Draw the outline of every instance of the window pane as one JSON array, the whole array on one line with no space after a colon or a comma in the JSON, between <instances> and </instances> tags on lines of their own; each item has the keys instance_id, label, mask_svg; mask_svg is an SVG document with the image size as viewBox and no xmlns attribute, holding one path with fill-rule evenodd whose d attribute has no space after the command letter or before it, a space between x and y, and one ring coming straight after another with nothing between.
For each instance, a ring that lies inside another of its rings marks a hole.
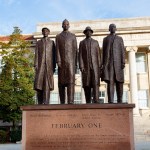
<instances>
[{"instance_id":1,"label":"window pane","mask_svg":"<svg viewBox=\"0 0 150 150\"><path fill-rule=\"evenodd\" d=\"M148 107L148 102L147 104L148 100L148 97L147 90L139 90L138 93L138 98L139 106L140 108L147 107Z\"/></svg>"},{"instance_id":2,"label":"window pane","mask_svg":"<svg viewBox=\"0 0 150 150\"><path fill-rule=\"evenodd\" d=\"M137 73L141 73L146 72L146 57L145 53L136 53L136 65Z\"/></svg>"},{"instance_id":3,"label":"window pane","mask_svg":"<svg viewBox=\"0 0 150 150\"><path fill-rule=\"evenodd\" d=\"M146 72L146 63L144 62L137 62L136 65L137 73Z\"/></svg>"},{"instance_id":4,"label":"window pane","mask_svg":"<svg viewBox=\"0 0 150 150\"><path fill-rule=\"evenodd\" d=\"M145 53L136 53L136 61L138 62L147 60L146 59Z\"/></svg>"},{"instance_id":5,"label":"window pane","mask_svg":"<svg viewBox=\"0 0 150 150\"><path fill-rule=\"evenodd\" d=\"M104 103L105 101L105 91L99 91L99 101L100 103Z\"/></svg>"},{"instance_id":6,"label":"window pane","mask_svg":"<svg viewBox=\"0 0 150 150\"><path fill-rule=\"evenodd\" d=\"M81 104L82 103L81 98L81 92L75 92L74 97L74 103L77 104Z\"/></svg>"},{"instance_id":7,"label":"window pane","mask_svg":"<svg viewBox=\"0 0 150 150\"><path fill-rule=\"evenodd\" d=\"M123 91L123 98L122 99L124 103L128 102L128 91Z\"/></svg>"},{"instance_id":8,"label":"window pane","mask_svg":"<svg viewBox=\"0 0 150 150\"><path fill-rule=\"evenodd\" d=\"M50 104L58 104L58 93L56 93L52 92L50 96Z\"/></svg>"}]
</instances>

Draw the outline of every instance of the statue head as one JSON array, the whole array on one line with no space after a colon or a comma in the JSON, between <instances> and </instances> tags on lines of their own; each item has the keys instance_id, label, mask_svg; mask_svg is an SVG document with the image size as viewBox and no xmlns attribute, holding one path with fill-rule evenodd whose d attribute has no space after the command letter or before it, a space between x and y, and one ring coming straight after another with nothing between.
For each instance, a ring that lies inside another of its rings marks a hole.
<instances>
[{"instance_id":1,"label":"statue head","mask_svg":"<svg viewBox=\"0 0 150 150\"><path fill-rule=\"evenodd\" d=\"M42 33L44 37L48 37L48 36L50 32L50 31L47 27L43 27L45 28L42 28Z\"/></svg>"},{"instance_id":2,"label":"statue head","mask_svg":"<svg viewBox=\"0 0 150 150\"><path fill-rule=\"evenodd\" d=\"M117 29L115 24L111 24L110 23L109 28L110 33L115 33Z\"/></svg>"},{"instance_id":3,"label":"statue head","mask_svg":"<svg viewBox=\"0 0 150 150\"><path fill-rule=\"evenodd\" d=\"M87 26L83 32L86 36L88 38L89 36L90 38L93 33L93 29L92 31L91 27Z\"/></svg>"},{"instance_id":4,"label":"statue head","mask_svg":"<svg viewBox=\"0 0 150 150\"><path fill-rule=\"evenodd\" d=\"M69 22L66 18L62 23L62 27L64 31L67 31L68 30L70 26L69 27Z\"/></svg>"},{"instance_id":5,"label":"statue head","mask_svg":"<svg viewBox=\"0 0 150 150\"><path fill-rule=\"evenodd\" d=\"M87 26L83 32L85 34L88 30L92 32L93 34L93 29L92 31L91 27Z\"/></svg>"}]
</instances>

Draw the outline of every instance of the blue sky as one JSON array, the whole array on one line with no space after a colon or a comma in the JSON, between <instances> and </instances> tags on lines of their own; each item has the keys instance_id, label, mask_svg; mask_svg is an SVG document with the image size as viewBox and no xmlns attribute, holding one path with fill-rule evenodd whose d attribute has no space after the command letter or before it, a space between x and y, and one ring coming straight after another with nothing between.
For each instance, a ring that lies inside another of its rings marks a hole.
<instances>
[{"instance_id":1,"label":"blue sky","mask_svg":"<svg viewBox=\"0 0 150 150\"><path fill-rule=\"evenodd\" d=\"M0 0L0 35L8 35L12 33L13 32L13 28L14 26L18 26L23 32L23 34L31 34L35 32L36 32L36 24L40 23L49 22L62 22L65 18L69 20L69 21L84 20L90 20L110 18L122 18L139 17L143 17L150 16L150 1L148 0L92 0Z\"/></svg>"}]
</instances>

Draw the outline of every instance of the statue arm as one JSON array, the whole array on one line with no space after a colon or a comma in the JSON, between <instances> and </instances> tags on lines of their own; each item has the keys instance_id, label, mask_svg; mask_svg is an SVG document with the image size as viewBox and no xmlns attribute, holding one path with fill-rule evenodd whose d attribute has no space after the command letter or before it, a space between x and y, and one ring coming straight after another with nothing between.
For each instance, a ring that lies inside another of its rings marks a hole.
<instances>
[{"instance_id":1,"label":"statue arm","mask_svg":"<svg viewBox=\"0 0 150 150\"><path fill-rule=\"evenodd\" d=\"M98 65L100 69L101 66L101 60L100 49L98 41L97 44L97 48L98 60Z\"/></svg>"},{"instance_id":2,"label":"statue arm","mask_svg":"<svg viewBox=\"0 0 150 150\"><path fill-rule=\"evenodd\" d=\"M56 62L58 65L58 67L61 67L61 60L60 55L59 46L58 37L56 35Z\"/></svg>"},{"instance_id":3,"label":"statue arm","mask_svg":"<svg viewBox=\"0 0 150 150\"><path fill-rule=\"evenodd\" d=\"M83 60L82 57L82 42L80 42L79 47L79 67L82 73L84 70Z\"/></svg>"},{"instance_id":4,"label":"statue arm","mask_svg":"<svg viewBox=\"0 0 150 150\"><path fill-rule=\"evenodd\" d=\"M74 44L75 56L75 65L77 68L77 60L78 62L77 58L78 60L77 53L78 55L77 46L77 41L76 36L74 40Z\"/></svg>"},{"instance_id":5,"label":"statue arm","mask_svg":"<svg viewBox=\"0 0 150 150\"><path fill-rule=\"evenodd\" d=\"M101 56L101 68L103 68L104 64L104 56L105 58L104 53L104 49L106 49L106 42L104 38L103 41Z\"/></svg>"},{"instance_id":6,"label":"statue arm","mask_svg":"<svg viewBox=\"0 0 150 150\"><path fill-rule=\"evenodd\" d=\"M52 48L53 54L53 72L55 72L56 66L56 47L54 41L53 42L53 50Z\"/></svg>"},{"instance_id":7,"label":"statue arm","mask_svg":"<svg viewBox=\"0 0 150 150\"><path fill-rule=\"evenodd\" d=\"M34 65L35 70L39 69L38 68L38 42L36 45L35 52Z\"/></svg>"},{"instance_id":8,"label":"statue arm","mask_svg":"<svg viewBox=\"0 0 150 150\"><path fill-rule=\"evenodd\" d=\"M125 67L125 49L123 39L121 37L121 48L122 52L121 50L122 54L121 57L122 55L121 61L122 65L121 63L121 68L124 69Z\"/></svg>"}]
</instances>

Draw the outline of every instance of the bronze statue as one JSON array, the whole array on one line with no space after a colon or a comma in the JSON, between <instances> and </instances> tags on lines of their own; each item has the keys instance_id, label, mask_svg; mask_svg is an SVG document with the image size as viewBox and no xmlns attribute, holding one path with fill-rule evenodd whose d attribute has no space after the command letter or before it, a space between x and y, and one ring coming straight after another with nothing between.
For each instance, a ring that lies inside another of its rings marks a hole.
<instances>
[{"instance_id":1,"label":"bronze statue","mask_svg":"<svg viewBox=\"0 0 150 150\"><path fill-rule=\"evenodd\" d=\"M116 35L116 25L114 24L110 24L109 27L110 34L106 37L103 40L103 53L102 70L102 74L101 79L107 83L107 89L108 99L108 103L114 103L114 87L116 84L117 101L118 103L122 103L123 88L124 78L125 57L125 50L123 41L122 37Z\"/></svg>"},{"instance_id":2,"label":"bronze statue","mask_svg":"<svg viewBox=\"0 0 150 150\"><path fill-rule=\"evenodd\" d=\"M67 86L67 100L68 104L73 104L74 102L74 95L75 77L75 71L77 63L77 43L76 36L72 33L68 31L70 26L69 25L69 21L65 19L62 23L62 25L63 31L59 34L56 37L56 60L58 67L58 83L60 100L61 104L65 104L65 89Z\"/></svg>"},{"instance_id":3,"label":"bronze statue","mask_svg":"<svg viewBox=\"0 0 150 150\"><path fill-rule=\"evenodd\" d=\"M50 94L50 90L51 92L54 88L54 83L53 74L55 70L56 65L55 56L55 46L54 41L50 40L50 39L48 36L50 32L51 31L47 28L42 28L42 30L43 38L37 42L35 52L35 60L34 64L35 70L35 77L34 88L37 92L38 104L49 104Z\"/></svg>"},{"instance_id":4,"label":"bronze statue","mask_svg":"<svg viewBox=\"0 0 150 150\"><path fill-rule=\"evenodd\" d=\"M93 31L90 27L86 27L86 28L83 32L86 36L86 38L80 42L79 49L79 67L82 73L82 85L84 89L86 101L86 103L91 103L91 90L93 87L93 103L99 103L99 94L100 76L100 66L101 68L100 61L100 48L98 43L99 42L90 37L92 36Z\"/></svg>"}]
</instances>

